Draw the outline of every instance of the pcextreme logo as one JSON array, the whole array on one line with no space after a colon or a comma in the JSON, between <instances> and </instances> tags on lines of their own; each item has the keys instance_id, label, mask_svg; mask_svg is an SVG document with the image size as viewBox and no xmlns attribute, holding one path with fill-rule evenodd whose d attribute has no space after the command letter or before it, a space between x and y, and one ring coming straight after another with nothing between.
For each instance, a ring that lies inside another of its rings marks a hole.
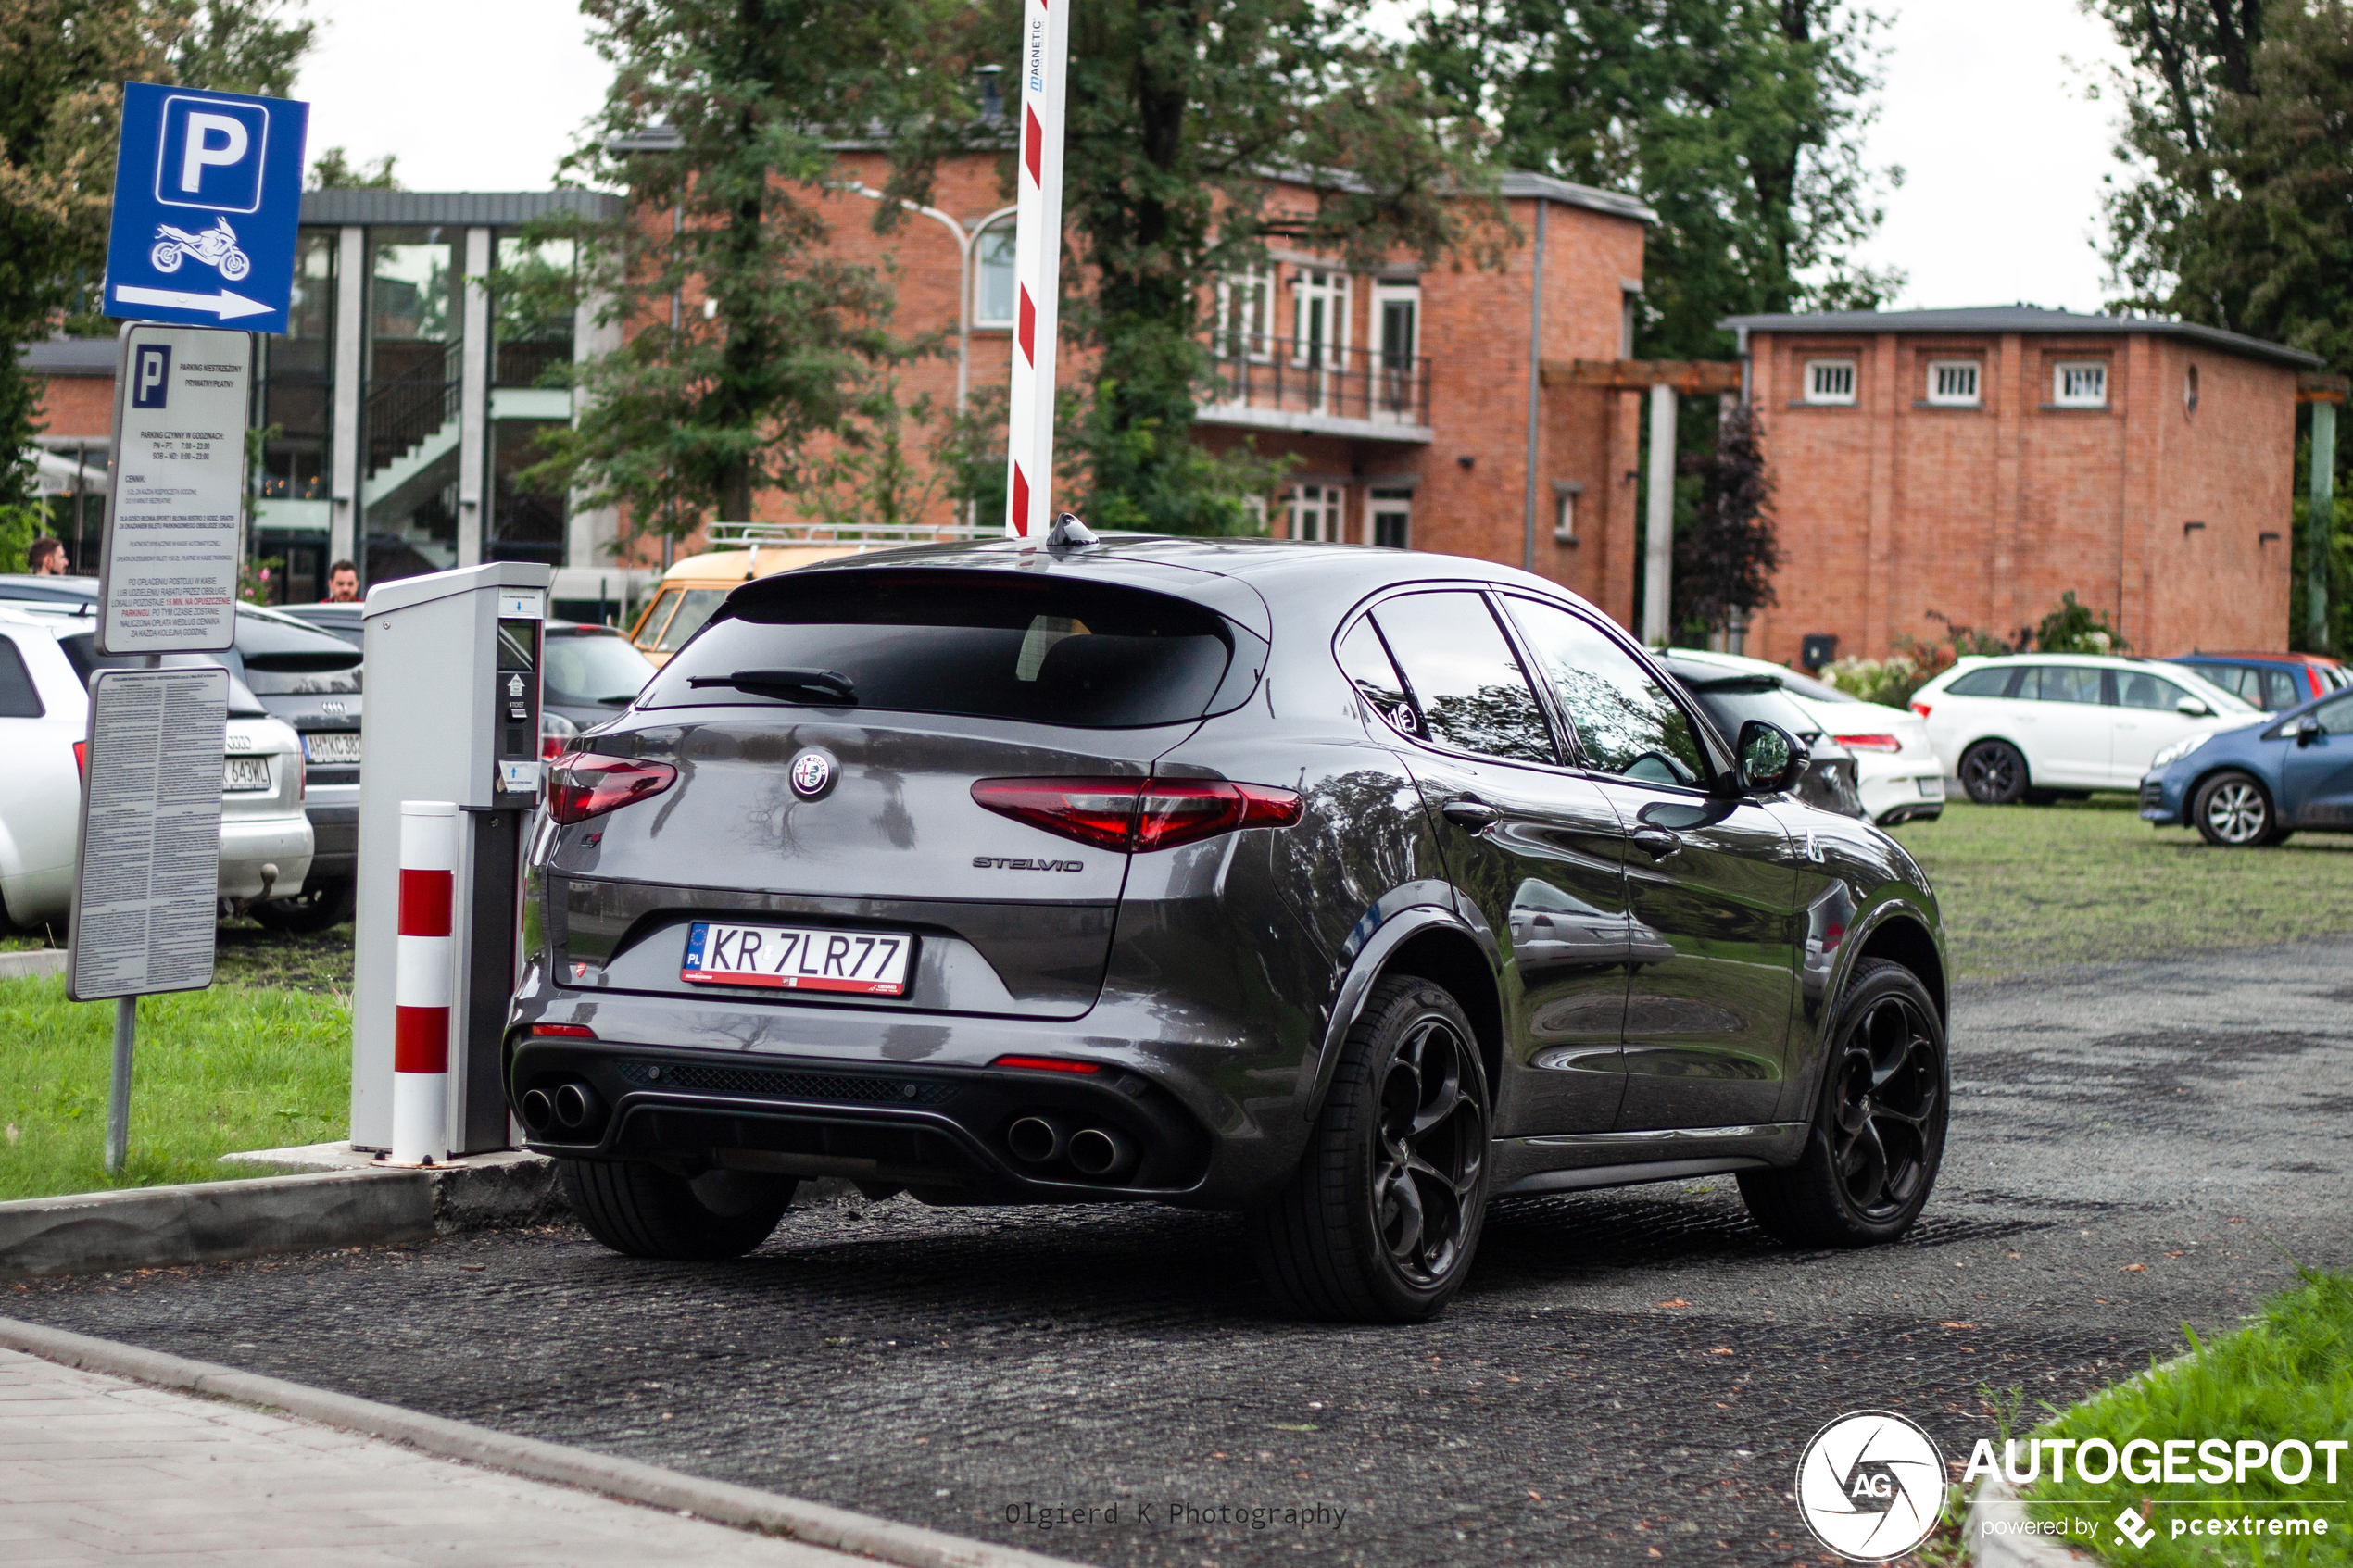
<instances>
[{"instance_id":1,"label":"pcextreme logo","mask_svg":"<svg viewBox=\"0 0 2353 1568\"><path fill-rule=\"evenodd\" d=\"M1817 1538L1837 1554L1856 1562L1885 1562L1912 1550L1931 1533L1939 1513L1945 1474L1943 1458L1930 1436L1914 1422L1892 1411L1866 1410L1841 1415L1818 1431L1803 1451L1797 1471L1795 1493L1801 1515Z\"/></svg>"}]
</instances>

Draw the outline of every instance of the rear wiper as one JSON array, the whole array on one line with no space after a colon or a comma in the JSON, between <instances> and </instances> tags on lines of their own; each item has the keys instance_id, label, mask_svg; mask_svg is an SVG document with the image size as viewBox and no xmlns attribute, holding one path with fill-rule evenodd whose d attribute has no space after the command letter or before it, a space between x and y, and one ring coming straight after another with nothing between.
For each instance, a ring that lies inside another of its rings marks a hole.
<instances>
[{"instance_id":1,"label":"rear wiper","mask_svg":"<svg viewBox=\"0 0 2353 1568\"><path fill-rule=\"evenodd\" d=\"M728 687L759 696L825 706L856 706L856 688L849 677L837 671L817 669L739 670L724 677L689 677L689 688Z\"/></svg>"}]
</instances>

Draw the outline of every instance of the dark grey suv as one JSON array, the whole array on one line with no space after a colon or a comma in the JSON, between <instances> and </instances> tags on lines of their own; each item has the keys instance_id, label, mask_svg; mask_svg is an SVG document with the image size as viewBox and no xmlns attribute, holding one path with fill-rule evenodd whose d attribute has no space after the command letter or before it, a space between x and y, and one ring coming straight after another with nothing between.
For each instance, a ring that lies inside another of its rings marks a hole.
<instances>
[{"instance_id":1,"label":"dark grey suv","mask_svg":"<svg viewBox=\"0 0 2353 1568\"><path fill-rule=\"evenodd\" d=\"M1775 726L1746 722L1730 748L1606 619L1543 580L1454 557L1290 543L1121 539L1066 550L971 544L858 557L743 584L611 726L558 762L530 861L529 963L510 1020L508 1087L533 1148L560 1158L573 1205L600 1240L636 1255L721 1258L754 1248L781 1220L799 1179L831 1176L947 1205L1145 1200L1245 1212L1265 1281L1288 1309L1312 1317L1425 1318L1461 1285L1489 1198L1733 1173L1757 1222L1797 1246L1866 1245L1902 1235L1929 1198L1946 1127L1944 968L1936 902L1919 868L1874 827L1797 801L1806 752Z\"/></svg>"}]
</instances>

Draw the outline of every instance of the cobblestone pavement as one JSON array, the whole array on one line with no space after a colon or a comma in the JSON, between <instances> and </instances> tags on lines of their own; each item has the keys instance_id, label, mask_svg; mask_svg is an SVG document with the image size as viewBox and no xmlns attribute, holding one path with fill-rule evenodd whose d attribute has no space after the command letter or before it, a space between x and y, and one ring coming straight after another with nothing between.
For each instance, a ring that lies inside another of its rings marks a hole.
<instances>
[{"instance_id":1,"label":"cobblestone pavement","mask_svg":"<svg viewBox=\"0 0 2353 1568\"><path fill-rule=\"evenodd\" d=\"M2182 1348L2181 1324L2223 1328L2293 1277L2289 1262L2353 1267L2353 1186L2340 1128L2353 1103L2353 944L2323 944L2075 972L1966 989L1956 1001L1956 1111L1946 1168L1926 1220L1903 1245L1859 1253L1794 1254L1747 1226L1729 1180L1500 1202L1467 1290L1441 1322L1413 1328L1328 1328L1277 1319L1252 1277L1235 1218L1146 1209L933 1210L904 1200L797 1210L758 1256L724 1267L617 1259L573 1229L0 1290L0 1311L912 1522L1102 1564L1786 1562L1818 1558L1787 1496L1798 1449L1821 1423L1851 1408L1882 1405L1920 1418L1954 1457L1994 1429L1980 1389L2062 1404ZM1096 1511L1043 1529L1045 1507Z\"/></svg>"},{"instance_id":2,"label":"cobblestone pavement","mask_svg":"<svg viewBox=\"0 0 2353 1568\"><path fill-rule=\"evenodd\" d=\"M661 1560L739 1568L847 1568L864 1561L415 1453L398 1446L243 1407L165 1391L0 1349L0 1559L16 1568L126 1563L336 1564L340 1568L635 1568Z\"/></svg>"}]
</instances>

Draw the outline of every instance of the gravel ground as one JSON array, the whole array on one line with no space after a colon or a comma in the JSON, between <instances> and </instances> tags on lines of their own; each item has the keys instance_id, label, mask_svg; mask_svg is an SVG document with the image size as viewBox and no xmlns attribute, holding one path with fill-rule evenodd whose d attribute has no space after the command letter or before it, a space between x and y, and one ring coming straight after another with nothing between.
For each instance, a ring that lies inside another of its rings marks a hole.
<instances>
[{"instance_id":1,"label":"gravel ground","mask_svg":"<svg viewBox=\"0 0 2353 1568\"><path fill-rule=\"evenodd\" d=\"M55 1283L0 1292L0 1311L1098 1564L1796 1562L1820 1558L1787 1496L1797 1452L1818 1425L1848 1409L1881 1405L1922 1420L1954 1459L1993 1430L1988 1396L2063 1404L2182 1348L2181 1327L2225 1328L2306 1265L2353 1268L2353 1186L2338 1126L2353 1104L2353 944L2333 942L2076 971L1964 988L1956 1004L1957 1107L1946 1167L1926 1220L1903 1245L1857 1254L1793 1254L1747 1226L1729 1180L1499 1203L1467 1290L1438 1323L1380 1330L1296 1325L1273 1317L1248 1268L1236 1220L1156 1210L931 1210L903 1199L799 1210L758 1256L723 1267L620 1260L569 1228L266 1262ZM1040 1529L1036 1509L1092 1511Z\"/></svg>"}]
</instances>

